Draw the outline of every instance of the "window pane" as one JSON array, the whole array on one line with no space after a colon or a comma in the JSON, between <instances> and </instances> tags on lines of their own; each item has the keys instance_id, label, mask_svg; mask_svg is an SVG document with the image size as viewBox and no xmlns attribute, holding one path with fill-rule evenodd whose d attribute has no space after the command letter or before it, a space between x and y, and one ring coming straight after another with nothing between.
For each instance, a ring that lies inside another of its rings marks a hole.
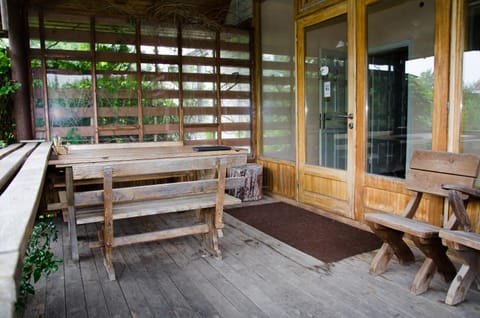
<instances>
[{"instance_id":1,"label":"window pane","mask_svg":"<svg viewBox=\"0 0 480 318\"><path fill-rule=\"evenodd\" d=\"M296 144L295 119L294 64L294 58L293 1L287 0L267 0L261 2L262 52L262 131L260 132L262 149L260 151L263 156L284 160L295 161ZM283 19L278 19L279 15Z\"/></svg>"},{"instance_id":2,"label":"window pane","mask_svg":"<svg viewBox=\"0 0 480 318\"><path fill-rule=\"evenodd\" d=\"M431 149L432 131L433 74L434 68L434 23L435 1L431 0L419 2L399 0L387 0L368 7L368 94L367 117L368 140L367 145L367 171L374 174L403 178L413 149Z\"/></svg>"},{"instance_id":3,"label":"window pane","mask_svg":"<svg viewBox=\"0 0 480 318\"><path fill-rule=\"evenodd\" d=\"M466 4L466 36L465 51L463 57L463 116L461 142L461 146L462 152L480 154L480 129L479 125L480 119L480 1L469 0Z\"/></svg>"}]
</instances>

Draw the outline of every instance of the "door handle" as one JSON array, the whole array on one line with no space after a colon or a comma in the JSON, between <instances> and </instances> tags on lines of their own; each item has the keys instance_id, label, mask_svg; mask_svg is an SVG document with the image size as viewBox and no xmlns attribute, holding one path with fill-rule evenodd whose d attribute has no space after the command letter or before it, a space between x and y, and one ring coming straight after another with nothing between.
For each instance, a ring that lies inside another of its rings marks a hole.
<instances>
[{"instance_id":1,"label":"door handle","mask_svg":"<svg viewBox=\"0 0 480 318\"><path fill-rule=\"evenodd\" d=\"M342 118L353 119L354 117L353 113L349 113L349 114L342 115L341 113L341 115L337 115L337 117Z\"/></svg>"}]
</instances>

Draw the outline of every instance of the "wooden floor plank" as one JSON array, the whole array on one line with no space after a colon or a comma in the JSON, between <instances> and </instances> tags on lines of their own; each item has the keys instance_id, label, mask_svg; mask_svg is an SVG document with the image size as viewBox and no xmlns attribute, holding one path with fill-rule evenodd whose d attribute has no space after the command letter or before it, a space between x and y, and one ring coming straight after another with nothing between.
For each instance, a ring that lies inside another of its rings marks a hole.
<instances>
[{"instance_id":1,"label":"wooden floor plank","mask_svg":"<svg viewBox=\"0 0 480 318\"><path fill-rule=\"evenodd\" d=\"M368 275L369 265L374 253L366 253L330 264L326 264L283 243L227 215L225 219L224 237L220 239L220 247L224 256L222 260L207 255L202 245L200 236L182 237L167 241L136 244L114 249L114 264L118 281L108 281L100 249L90 250L87 246L88 240L96 240L97 225L79 226L80 244L80 262L75 269L69 262L60 266L60 270L38 287L39 293L29 300L37 308L28 311L27 317L38 317L39 313L47 317L68 317L77 315L81 317L317 317L418 317L422 316L451 317L478 317L480 313L480 293L474 290L469 292L466 302L454 307L445 305L443 301L448 285L438 277L433 278L430 291L416 297L408 291L421 259L409 267L392 260L387 272L378 276ZM137 220L120 221L114 229L120 233L129 234L136 231L157 230L180 221L184 215L178 214L178 220L161 217L149 217ZM59 242L53 245L55 252L70 259L68 237L63 233ZM84 299L73 303L75 310L67 306L74 296ZM66 233L66 227L60 222L60 229ZM84 292L82 296L78 295L80 290Z\"/></svg>"},{"instance_id":2,"label":"wooden floor plank","mask_svg":"<svg viewBox=\"0 0 480 318\"><path fill-rule=\"evenodd\" d=\"M161 242L164 244L161 244L168 256L162 260L162 266L171 278L177 288L185 298L196 313L201 317L220 317L219 313L213 305L209 301L206 294L199 288L185 272L183 268L179 266L173 261L177 256L173 254L178 253L178 252L172 249L170 249L166 246L169 242Z\"/></svg>"},{"instance_id":3,"label":"wooden floor plank","mask_svg":"<svg viewBox=\"0 0 480 318\"><path fill-rule=\"evenodd\" d=\"M26 300L24 316L29 317L42 317L45 313L46 291L46 278L42 277L34 286L35 290L35 297L28 296Z\"/></svg>"},{"instance_id":4,"label":"wooden floor plank","mask_svg":"<svg viewBox=\"0 0 480 318\"><path fill-rule=\"evenodd\" d=\"M211 304L219 314L222 317L244 317L245 314L240 312L237 307L232 304L224 295L224 291L219 289L206 277L202 273L199 268L206 264L202 258L203 256L201 250L193 254L185 254L184 246L189 244L177 244L180 243L184 243L185 239L179 239L168 242L164 245L165 249L173 259L185 272L188 277L205 296L209 304ZM213 272L214 268L210 268L209 271Z\"/></svg>"},{"instance_id":5,"label":"wooden floor plank","mask_svg":"<svg viewBox=\"0 0 480 318\"><path fill-rule=\"evenodd\" d=\"M64 262L59 265L58 271L54 272L46 281L46 298L45 311L44 313L45 317L66 317L65 298L65 286L64 282L65 278L64 267ZM51 248L55 256L59 258L65 259L63 247L65 243L63 240L64 232L67 232L66 227L57 225L58 234L58 238L57 242L52 242Z\"/></svg>"},{"instance_id":6,"label":"wooden floor plank","mask_svg":"<svg viewBox=\"0 0 480 318\"><path fill-rule=\"evenodd\" d=\"M184 241L184 239L178 239L176 240L172 240L164 243L164 248L170 256L180 267L185 274L185 275L198 289L205 297L205 301L217 312L220 317L228 317L237 318L244 317L225 297L221 291L220 291L213 285L198 271L199 263L203 261L199 258L203 257L197 251L196 255L189 255L188 258L183 254L182 245L174 244L180 241Z\"/></svg>"},{"instance_id":7,"label":"wooden floor plank","mask_svg":"<svg viewBox=\"0 0 480 318\"><path fill-rule=\"evenodd\" d=\"M155 308L164 310L163 306L157 306L162 303L160 298L154 302L153 301L152 294L144 292L145 286L144 287L145 279L141 279L142 276L145 277L146 270L142 263L141 259L135 251L135 246L141 244L135 244L118 248L120 259L124 266L124 270L122 274L122 279L118 280L123 290L131 311L135 317L150 317L159 316L158 312L150 307L150 303L154 303ZM141 229L145 233L145 229L139 228L139 221L132 225L131 222L116 222L115 230L123 233L127 235L138 233ZM163 297L163 296L160 292L158 296Z\"/></svg>"},{"instance_id":8,"label":"wooden floor plank","mask_svg":"<svg viewBox=\"0 0 480 318\"><path fill-rule=\"evenodd\" d=\"M169 272L164 268L163 263L173 263L169 256L162 247L165 242L152 242L150 243L138 244L134 245L138 257L140 262L146 271L145 275L149 278L149 286L163 296L162 303L156 305L162 308L159 313L166 311L165 317L200 317L198 315L181 292L177 287L171 277ZM161 228L149 223L150 217L140 220L141 226L146 230L157 230ZM155 299L150 302L154 302L159 299Z\"/></svg>"},{"instance_id":9,"label":"wooden floor plank","mask_svg":"<svg viewBox=\"0 0 480 318\"><path fill-rule=\"evenodd\" d=\"M87 310L88 317L108 317L109 313L106 303L105 297L99 277L98 270L104 270L104 268L97 269L93 252L88 246L89 237L86 226L79 226L77 229L78 236L84 239L79 241L79 248L80 260L79 264L82 277L83 285L85 292L85 303Z\"/></svg>"},{"instance_id":10,"label":"wooden floor plank","mask_svg":"<svg viewBox=\"0 0 480 318\"><path fill-rule=\"evenodd\" d=\"M287 312L283 309L267 295L267 294L258 284L257 278L251 275L251 272L247 269L239 268L235 265L229 264L225 261L225 257L222 261L209 256L204 259L209 263L209 264L222 274L223 277L234 284L238 288L257 306L270 317L288 317ZM197 249L201 249L201 247L198 240L192 239L192 237L187 237L182 240L187 240L194 246L197 246ZM184 216L189 217L186 213ZM181 240L176 240L177 242Z\"/></svg>"},{"instance_id":11,"label":"wooden floor plank","mask_svg":"<svg viewBox=\"0 0 480 318\"><path fill-rule=\"evenodd\" d=\"M431 291L419 297L409 293L410 286L419 267L423 261L421 253L417 253L417 263L409 266L401 266L396 262L391 271L377 277L367 274L370 262L373 257L374 253L365 253L364 257L361 255L338 262L330 269L327 282L331 281L333 285L339 286L348 284L353 291L360 291L367 286L368 293L375 295L374 299L366 301L369 304L373 304L379 300L382 302L370 308L378 308L384 313L388 313L390 309L392 317L398 314L408 317L427 316L433 314L443 315L447 312L452 312L447 315L462 317L478 315L478 309L471 306L466 306L467 310L459 310L454 307L445 305L443 301L448 285L437 278L433 280ZM248 226L242 225L242 231L249 233L247 237L257 236L262 242L271 242L272 238L268 237ZM308 261L309 256L301 257L297 255L296 260L301 263L310 264L316 261L313 257ZM297 271L301 273L309 273L301 268L291 269L290 273ZM241 224L227 216L228 224ZM395 301L392 301L391 292L396 289L400 292L396 293ZM284 254L298 253L287 248ZM471 297L475 298L478 293L473 291ZM278 249L282 250L284 248L279 244ZM266 257L265 260L272 260L272 257ZM395 275L394 279L390 278L391 275ZM440 290L436 287L440 283ZM355 296L354 301L360 297ZM336 289L331 287L331 291ZM350 304L352 300L348 299ZM281 266L278 270L282 270Z\"/></svg>"},{"instance_id":12,"label":"wooden floor plank","mask_svg":"<svg viewBox=\"0 0 480 318\"><path fill-rule=\"evenodd\" d=\"M173 249L177 249L178 253L173 254L177 256L174 260L181 266L187 267L186 273L191 273L191 278L196 282L201 282L199 286L202 290L206 289L210 292L209 299L224 317L245 317L245 315L252 317L267 317L260 309L234 286L227 281L220 273L205 260L206 257L211 257L207 251L200 247L201 242L195 241L190 245L189 243L192 237L188 237L179 239L172 240L170 244L166 244L167 248ZM160 220L156 217L156 224L158 225ZM168 219L162 221L168 223ZM175 226L176 222L170 222ZM199 246L196 250L193 246Z\"/></svg>"},{"instance_id":13,"label":"wooden floor plank","mask_svg":"<svg viewBox=\"0 0 480 318\"><path fill-rule=\"evenodd\" d=\"M120 285L119 285L118 281L110 281L107 276L103 263L103 257L100 249L92 249L92 251L99 278L104 295L106 304L110 317L117 317L124 318L131 317L130 313L130 309L127 303ZM87 225L89 240L94 240L98 229L95 224ZM120 271L120 266L117 262L115 270ZM114 250L114 259L117 255L118 251Z\"/></svg>"},{"instance_id":14,"label":"wooden floor plank","mask_svg":"<svg viewBox=\"0 0 480 318\"><path fill-rule=\"evenodd\" d=\"M121 274L122 279L117 280L119 284L128 305L132 317L153 317L154 315L147 304L146 299L142 291L142 287L137 284L137 279L136 274L134 271L135 269L128 266L122 256L130 252L132 246L127 246L124 248L119 248L115 260L123 265L123 271Z\"/></svg>"},{"instance_id":15,"label":"wooden floor plank","mask_svg":"<svg viewBox=\"0 0 480 318\"><path fill-rule=\"evenodd\" d=\"M86 292L83 288L83 284L80 269L79 263L71 259L71 257L64 258L64 268L65 290L65 299L66 313L67 317L77 317L79 318L88 317L85 299ZM71 255L70 244L64 244L63 247L64 248L63 255ZM63 242L68 242L69 238L68 231L62 231L62 236Z\"/></svg>"},{"instance_id":16,"label":"wooden floor plank","mask_svg":"<svg viewBox=\"0 0 480 318\"><path fill-rule=\"evenodd\" d=\"M284 292L291 291L296 295L300 295L299 303L303 301L309 301L314 304L318 308L305 306L302 307L293 305L291 307L295 308L299 307L307 311L306 315L317 315L319 311L324 317L337 317L340 309L345 316L365 317L369 316L368 313L356 310L354 305L359 299L352 299L352 305L345 309L344 300L350 296L337 286L331 286L320 279L323 277L325 264L315 259L315 263L314 267L307 267L301 264L303 259L309 256L304 255L297 255L296 259L299 263L289 261L285 262L285 256L264 243L254 239L250 236L244 236L241 232L236 229L228 227L225 231L232 231L231 235L226 235L223 246L230 251L235 251L236 257L235 262L242 263L248 268L258 272L261 277L269 277L268 281L273 281L277 284L276 289ZM320 273L317 269L321 268ZM295 275L296 271L300 274Z\"/></svg>"}]
</instances>

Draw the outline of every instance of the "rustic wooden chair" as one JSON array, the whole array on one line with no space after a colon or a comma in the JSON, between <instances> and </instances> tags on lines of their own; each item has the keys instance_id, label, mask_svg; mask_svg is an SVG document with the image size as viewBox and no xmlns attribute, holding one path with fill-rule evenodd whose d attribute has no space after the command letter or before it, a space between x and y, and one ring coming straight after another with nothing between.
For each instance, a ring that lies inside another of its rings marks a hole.
<instances>
[{"instance_id":1,"label":"rustic wooden chair","mask_svg":"<svg viewBox=\"0 0 480 318\"><path fill-rule=\"evenodd\" d=\"M464 199L464 195L479 199L480 197L480 190L474 188L455 185L444 185L443 188L449 190L449 202L453 212L458 220L459 226L459 230L441 230L439 236L452 244L450 244L455 251L459 258L463 259L463 263L448 290L445 302L450 305L455 305L463 301L474 280L477 279L477 288L480 289L480 234L471 232L471 224L466 209L468 201Z\"/></svg>"},{"instance_id":2,"label":"rustic wooden chair","mask_svg":"<svg viewBox=\"0 0 480 318\"><path fill-rule=\"evenodd\" d=\"M411 292L417 295L426 291L436 271L443 275L446 281L450 282L456 275L456 269L446 254L447 247L443 245L439 234L441 227L436 226L413 219L424 194L428 194L447 198L449 191L442 188L442 184L455 184L470 187L474 185L478 172L480 161L480 156L468 154L456 154L452 153L417 150L413 154L404 187L413 192L410 200L402 215L390 213L366 213L365 218L367 223L375 234L385 242L372 261L370 269L370 274L380 274L386 271L387 266L391 258L396 255L401 264L408 264L414 262L414 255L404 239L409 239L424 253L426 257L411 286ZM454 213L443 227L450 229L456 228L457 224L456 216Z\"/></svg>"}]
</instances>

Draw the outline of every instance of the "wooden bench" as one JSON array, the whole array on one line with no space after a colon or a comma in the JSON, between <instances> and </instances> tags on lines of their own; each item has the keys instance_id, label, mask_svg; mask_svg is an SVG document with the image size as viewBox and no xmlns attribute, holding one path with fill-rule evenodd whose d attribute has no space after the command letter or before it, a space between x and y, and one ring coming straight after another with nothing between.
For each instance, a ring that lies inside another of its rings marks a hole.
<instances>
[{"instance_id":1,"label":"wooden bench","mask_svg":"<svg viewBox=\"0 0 480 318\"><path fill-rule=\"evenodd\" d=\"M112 261L112 248L123 245L160 240L195 234L203 234L206 248L215 256L221 257L218 242L219 233L223 227L223 206L237 204L242 201L224 193L225 189L239 187L245 182L242 177L226 178L226 167L246 164L246 153L229 155L199 155L192 157L183 157L152 160L129 161L125 162L119 161L97 164L78 164L66 170L67 184L64 207L68 208L68 216L73 259L78 260L76 225L104 222L103 230L99 234L99 241L90 243L91 248L101 247L104 253L106 270L110 279L115 280L115 274ZM199 216L201 220L192 220L193 223L171 229L118 237L114 235L114 220L185 211L200 210ZM215 178L120 188L114 187L114 183L117 178L136 177L176 172L198 172L216 169ZM73 186L68 186L76 181L103 178L103 190L78 192L73 192Z\"/></svg>"},{"instance_id":2,"label":"wooden bench","mask_svg":"<svg viewBox=\"0 0 480 318\"><path fill-rule=\"evenodd\" d=\"M449 242L451 246L455 251L458 256L463 262L455 278L450 285L445 301L448 305L455 305L464 301L468 291L476 278L477 286L480 290L480 234L471 232L471 224L466 209L468 202L462 196L467 195L471 198L480 199L480 190L474 188L455 185L444 185L443 188L449 191L449 201L453 211L459 223L459 230L452 230L442 229L439 234L441 238Z\"/></svg>"},{"instance_id":3,"label":"wooden bench","mask_svg":"<svg viewBox=\"0 0 480 318\"><path fill-rule=\"evenodd\" d=\"M83 158L87 162L95 158L101 158L107 161L111 156L113 151L115 151L130 155L139 151L146 152L163 147L180 147L184 145L182 141L162 141L158 142L143 142L121 143L95 144L74 144L61 146L65 153L59 154L55 153L56 147L53 145L53 154L50 162L55 161L60 156L68 154L76 157L80 162ZM58 195L60 201L66 201L65 194L65 177L63 169L54 169L49 172L47 180L50 192L53 194L49 201L53 203ZM149 182L157 182L169 178L179 178L184 179L191 178L191 173L187 172L174 172L165 174L134 176L127 176L123 178L116 178L116 182L123 182L127 184L130 182L142 183ZM103 178L94 179L76 180L75 186L86 186L91 188L92 185L103 185ZM61 204L49 204L47 209L52 212L60 210ZM63 219L67 222L67 210L66 208L62 209Z\"/></svg>"},{"instance_id":4,"label":"wooden bench","mask_svg":"<svg viewBox=\"0 0 480 318\"><path fill-rule=\"evenodd\" d=\"M388 264L393 255L396 255L401 264L408 264L414 261L414 256L410 248L403 239L409 239L424 253L426 257L411 286L411 292L417 295L426 291L436 271L443 275L448 283L455 277L456 271L455 267L446 254L447 247L443 245L439 233L442 228L413 219L424 194L428 194L444 198L448 196L448 191L442 188L442 184L455 184L473 187L479 171L480 156L467 154L456 154L452 153L416 150L413 154L405 183L405 187L412 192L411 199L402 215L387 213L365 213L365 220L375 234L385 242L372 261L369 273L378 274L385 272ZM453 214L443 226L448 229L457 227L457 217Z\"/></svg>"},{"instance_id":5,"label":"wooden bench","mask_svg":"<svg viewBox=\"0 0 480 318\"><path fill-rule=\"evenodd\" d=\"M42 193L47 167L47 163L51 148L51 144L47 142L31 142L11 145L0 150L0 273L0 317L15 317L15 304L22 273L26 244L30 237Z\"/></svg>"}]
</instances>

